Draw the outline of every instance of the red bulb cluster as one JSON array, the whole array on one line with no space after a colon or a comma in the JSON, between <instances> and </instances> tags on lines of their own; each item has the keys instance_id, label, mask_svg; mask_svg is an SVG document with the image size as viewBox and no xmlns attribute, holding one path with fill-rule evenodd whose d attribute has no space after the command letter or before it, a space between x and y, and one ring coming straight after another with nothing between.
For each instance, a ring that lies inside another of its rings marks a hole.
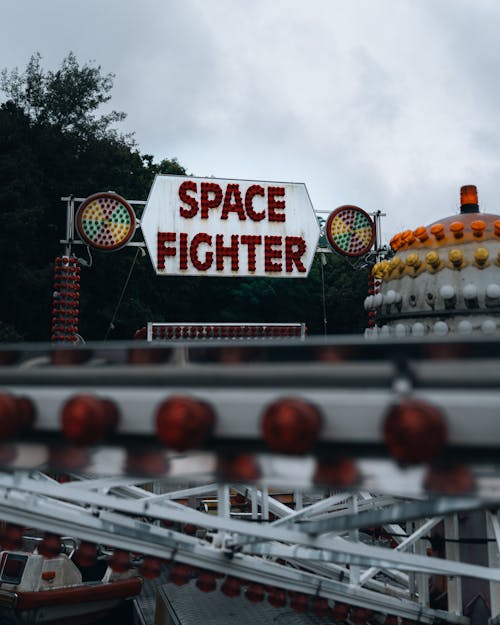
<instances>
[{"instance_id":1,"label":"red bulb cluster","mask_svg":"<svg viewBox=\"0 0 500 625\"><path fill-rule=\"evenodd\" d=\"M80 268L76 258L64 256L55 258L54 275L54 284L52 314L52 322L51 341L75 342L78 332L79 303L80 291Z\"/></svg>"},{"instance_id":2,"label":"red bulb cluster","mask_svg":"<svg viewBox=\"0 0 500 625\"><path fill-rule=\"evenodd\" d=\"M197 339L220 338L240 339L267 338L277 338L300 337L302 333L302 329L300 325L283 324L281 325L222 325L211 325L183 324L175 325L153 325L152 334L153 339L166 340L172 340L183 338L192 340ZM140 329L134 338L146 339L146 329Z\"/></svg>"},{"instance_id":3,"label":"red bulb cluster","mask_svg":"<svg viewBox=\"0 0 500 625\"><path fill-rule=\"evenodd\" d=\"M228 246L224 246L224 235L216 235L216 269L219 271L224 271L224 258L227 257L231 260L231 271L236 272L239 270L239 250L238 235L231 235L231 244Z\"/></svg>"},{"instance_id":4,"label":"red bulb cluster","mask_svg":"<svg viewBox=\"0 0 500 625\"><path fill-rule=\"evenodd\" d=\"M276 262L276 259L282 259L282 253L280 249L276 249L272 246L281 246L281 236L267 236L267 244L265 250L265 271L271 273L282 273L282 262Z\"/></svg>"},{"instance_id":5,"label":"red bulb cluster","mask_svg":"<svg viewBox=\"0 0 500 625\"><path fill-rule=\"evenodd\" d=\"M175 233L169 232L158 232L157 239L157 266L159 270L165 270L165 258L175 256L175 249L164 244L169 243L175 242L176 237Z\"/></svg>"}]
</instances>

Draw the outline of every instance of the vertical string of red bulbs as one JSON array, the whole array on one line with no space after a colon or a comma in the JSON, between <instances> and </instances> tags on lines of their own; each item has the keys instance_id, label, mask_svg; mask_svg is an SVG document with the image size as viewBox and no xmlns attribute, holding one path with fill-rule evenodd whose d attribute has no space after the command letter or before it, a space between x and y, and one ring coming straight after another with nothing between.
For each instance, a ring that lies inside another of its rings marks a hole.
<instances>
[{"instance_id":1,"label":"vertical string of red bulbs","mask_svg":"<svg viewBox=\"0 0 500 625\"><path fill-rule=\"evenodd\" d=\"M80 293L80 267L76 258L72 257L64 256L55 258L54 273L54 282L52 312L52 318L51 341L75 342L78 332L79 303Z\"/></svg>"},{"instance_id":2,"label":"vertical string of red bulbs","mask_svg":"<svg viewBox=\"0 0 500 625\"><path fill-rule=\"evenodd\" d=\"M372 267L369 267L368 282L368 286L367 291L369 296L373 297L377 293L379 289L380 284L379 280L375 281L372 272ZM376 312L373 310L368 310L367 314L368 318L367 327L372 329L375 325L375 320Z\"/></svg>"}]
</instances>

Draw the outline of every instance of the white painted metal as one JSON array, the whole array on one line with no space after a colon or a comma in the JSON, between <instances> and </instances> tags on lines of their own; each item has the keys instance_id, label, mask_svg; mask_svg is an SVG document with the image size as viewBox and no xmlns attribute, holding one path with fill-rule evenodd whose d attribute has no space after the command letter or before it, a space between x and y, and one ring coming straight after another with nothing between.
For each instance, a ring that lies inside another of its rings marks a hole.
<instances>
[{"instance_id":1,"label":"white painted metal","mask_svg":"<svg viewBox=\"0 0 500 625\"><path fill-rule=\"evenodd\" d=\"M458 614L462 613L462 582L460 576L448 576L448 607L449 611ZM456 514L445 516L445 537L453 541L457 541L459 537L459 533L458 518ZM451 560L460 561L459 543L448 541L446 544L446 557Z\"/></svg>"}]
</instances>

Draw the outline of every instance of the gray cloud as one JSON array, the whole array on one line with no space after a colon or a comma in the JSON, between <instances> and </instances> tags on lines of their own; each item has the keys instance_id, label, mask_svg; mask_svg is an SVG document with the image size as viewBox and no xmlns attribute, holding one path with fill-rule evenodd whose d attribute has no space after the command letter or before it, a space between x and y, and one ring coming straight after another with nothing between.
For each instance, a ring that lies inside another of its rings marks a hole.
<instances>
[{"instance_id":1,"label":"gray cloud","mask_svg":"<svg viewBox=\"0 0 500 625\"><path fill-rule=\"evenodd\" d=\"M155 0L70 3L65 0L28 0L3 7L0 40L2 66L23 68L32 52L40 50L47 67L56 67L70 49L83 61L95 59L105 71L116 73L112 107L129 113L124 131L135 131L139 148L160 158L175 156L193 173L201 175L305 181L316 209L330 210L345 202L385 211L384 234L387 239L398 230L432 222L438 217L456 211L460 184L478 184L481 201L493 211L496 200L495 180L500 166L496 113L500 102L500 84L498 80L500 10L495 0L357 0L348 3L332 0L314 0L306 5L296 0L252 1L236 0L161 2Z\"/></svg>"}]
</instances>

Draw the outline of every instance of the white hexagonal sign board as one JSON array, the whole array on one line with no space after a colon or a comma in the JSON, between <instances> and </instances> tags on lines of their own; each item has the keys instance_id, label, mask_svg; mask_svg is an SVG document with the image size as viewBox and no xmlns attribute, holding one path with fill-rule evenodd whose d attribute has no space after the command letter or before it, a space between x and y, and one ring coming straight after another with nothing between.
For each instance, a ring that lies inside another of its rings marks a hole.
<instances>
[{"instance_id":1,"label":"white hexagonal sign board","mask_svg":"<svg viewBox=\"0 0 500 625\"><path fill-rule=\"evenodd\" d=\"M312 264L320 233L319 226L305 184L158 175L154 180L141 221L141 227L152 263L158 275L212 276L227 277L249 276L280 277L306 277Z\"/></svg>"}]
</instances>

